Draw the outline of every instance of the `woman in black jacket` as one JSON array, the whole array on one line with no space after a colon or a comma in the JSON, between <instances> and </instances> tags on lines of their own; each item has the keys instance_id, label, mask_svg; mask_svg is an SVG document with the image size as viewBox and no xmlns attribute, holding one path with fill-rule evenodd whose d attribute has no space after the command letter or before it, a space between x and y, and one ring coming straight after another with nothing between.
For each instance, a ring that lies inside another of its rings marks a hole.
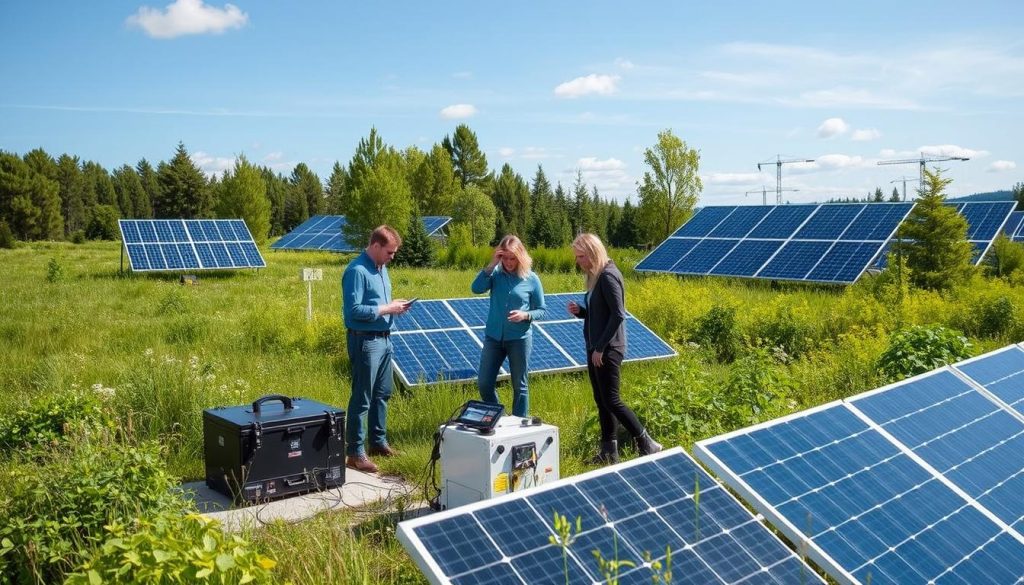
<instances>
[{"instance_id":1,"label":"woman in black jacket","mask_svg":"<svg viewBox=\"0 0 1024 585\"><path fill-rule=\"evenodd\" d=\"M617 426L621 423L635 439L640 453L644 455L660 452L663 447L653 440L640 423L633 411L622 402L620 395L620 370L626 348L624 293L623 276L608 255L602 241L594 234L585 233L577 236L572 245L576 261L586 276L586 292L583 306L571 300L566 308L573 315L584 320L584 334L587 357L588 372L597 406L601 433L600 451L594 463L613 463L618 461Z\"/></svg>"}]
</instances>

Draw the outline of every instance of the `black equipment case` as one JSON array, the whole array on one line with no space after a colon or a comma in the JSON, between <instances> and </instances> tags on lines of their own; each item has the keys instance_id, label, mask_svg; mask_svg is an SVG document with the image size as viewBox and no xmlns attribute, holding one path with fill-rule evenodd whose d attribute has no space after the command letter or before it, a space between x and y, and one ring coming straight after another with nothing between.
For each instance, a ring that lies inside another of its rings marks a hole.
<instances>
[{"instance_id":1,"label":"black equipment case","mask_svg":"<svg viewBox=\"0 0 1024 585\"><path fill-rule=\"evenodd\" d=\"M207 486L238 501L252 502L344 485L345 478L345 412L335 407L311 400L269 394L248 405L205 409L203 415L204 451Z\"/></svg>"}]
</instances>

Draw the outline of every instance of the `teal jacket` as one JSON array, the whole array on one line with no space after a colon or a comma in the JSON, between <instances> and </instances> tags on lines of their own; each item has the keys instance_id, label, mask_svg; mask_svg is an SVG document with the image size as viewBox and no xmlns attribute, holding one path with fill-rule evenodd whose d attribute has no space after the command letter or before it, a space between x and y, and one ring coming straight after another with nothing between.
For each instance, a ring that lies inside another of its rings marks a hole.
<instances>
[{"instance_id":1,"label":"teal jacket","mask_svg":"<svg viewBox=\"0 0 1024 585\"><path fill-rule=\"evenodd\" d=\"M506 272L500 263L490 272L481 269L471 285L472 293L479 294L490 291L490 303L485 332L488 337L497 340L514 340L523 339L531 334L531 322L543 318L545 311L545 303L542 285L536 274L531 271L524 279L515 274ZM528 320L517 323L509 322L508 313L514 310L526 311L531 316Z\"/></svg>"},{"instance_id":2,"label":"teal jacket","mask_svg":"<svg viewBox=\"0 0 1024 585\"><path fill-rule=\"evenodd\" d=\"M391 302L392 298L391 284L386 266L378 267L365 251L347 265L342 277L343 319L346 329L365 331L389 331L392 325L393 315L380 315L380 307Z\"/></svg>"}]
</instances>

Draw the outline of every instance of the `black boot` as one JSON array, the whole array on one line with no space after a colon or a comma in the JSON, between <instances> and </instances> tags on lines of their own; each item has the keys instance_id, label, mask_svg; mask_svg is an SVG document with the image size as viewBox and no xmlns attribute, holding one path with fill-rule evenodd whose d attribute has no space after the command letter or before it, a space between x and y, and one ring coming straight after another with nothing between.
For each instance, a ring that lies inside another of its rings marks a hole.
<instances>
[{"instance_id":1,"label":"black boot","mask_svg":"<svg viewBox=\"0 0 1024 585\"><path fill-rule=\"evenodd\" d=\"M587 463L598 465L619 463L619 458L618 451L617 440L613 440L609 441L602 441L599 454L587 460Z\"/></svg>"},{"instance_id":2,"label":"black boot","mask_svg":"<svg viewBox=\"0 0 1024 585\"><path fill-rule=\"evenodd\" d=\"M657 453L663 450L662 445L653 440L645 429L644 431L636 440L638 450L641 455L648 455Z\"/></svg>"}]
</instances>

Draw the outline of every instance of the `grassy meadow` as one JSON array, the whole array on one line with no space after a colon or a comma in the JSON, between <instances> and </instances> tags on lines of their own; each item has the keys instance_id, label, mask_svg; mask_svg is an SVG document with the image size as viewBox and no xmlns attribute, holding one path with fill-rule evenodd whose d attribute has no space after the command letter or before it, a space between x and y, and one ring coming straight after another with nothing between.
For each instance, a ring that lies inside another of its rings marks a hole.
<instances>
[{"instance_id":1,"label":"grassy meadow","mask_svg":"<svg viewBox=\"0 0 1024 585\"><path fill-rule=\"evenodd\" d=\"M10 582L45 582L72 573L101 548L109 517L61 526L57 497L40 486L59 491L62 470L83 469L102 474L102 465L81 463L93 455L107 461L137 445L153 445L155 457L133 459L126 477L168 478L175 483L203 478L201 414L206 407L247 403L265 394L280 393L346 406L349 381L340 315L340 275L349 257L325 253L264 251L266 270L199 274L199 286L181 286L176 275L120 273L118 243L93 242L84 244L33 243L0 252L0 384L0 516L19 519L0 539L0 569ZM893 378L880 369L880 359L900 332L917 325L942 326L964 334L972 355L1022 339L1023 287L977 276L968 287L944 294L906 289L886 278L867 277L853 287L822 287L733 280L640 276L631 271L639 255L615 253L627 276L627 309L680 351L677 359L624 366L623 394L661 443L689 448L696 440L876 387ZM264 559L265 582L324 583L417 583L426 582L395 539L395 516L383 508L413 505L423 494L397 492L378 509L354 510L344 505L301 524L278 523L244 534L245 546ZM390 403L389 436L402 456L378 462L384 471L421 485L435 427L477 391L473 385L443 385L424 389L398 390ZM531 378L531 411L562 430L562 476L580 473L597 442L595 411L585 372ZM468 296L475 270L394 268L391 273L396 297L431 299ZM577 272L539 272L547 292L580 291L583 279ZM302 267L323 268L323 281L313 284L313 321L306 321L306 288L299 275ZM124 493L125 507L101 509L132 524L132 513L144 514L143 498ZM85 482L78 500L114 492L111 482ZM501 395L510 403L507 385Z\"/></svg>"}]
</instances>

